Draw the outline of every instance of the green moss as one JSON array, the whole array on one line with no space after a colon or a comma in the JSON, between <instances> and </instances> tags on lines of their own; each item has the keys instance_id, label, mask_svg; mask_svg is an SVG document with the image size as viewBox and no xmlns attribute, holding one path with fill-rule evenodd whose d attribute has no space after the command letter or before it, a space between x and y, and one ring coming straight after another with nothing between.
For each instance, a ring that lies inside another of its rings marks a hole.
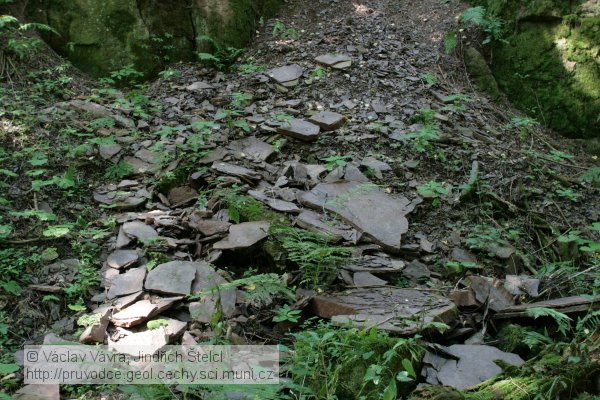
<instances>
[{"instance_id":1,"label":"green moss","mask_svg":"<svg viewBox=\"0 0 600 400\"><path fill-rule=\"evenodd\" d=\"M492 98L497 99L500 97L500 92L496 81L490 69L481 53L472 47L468 47L464 53L465 64L472 80L478 89L489 94Z\"/></svg>"}]
</instances>

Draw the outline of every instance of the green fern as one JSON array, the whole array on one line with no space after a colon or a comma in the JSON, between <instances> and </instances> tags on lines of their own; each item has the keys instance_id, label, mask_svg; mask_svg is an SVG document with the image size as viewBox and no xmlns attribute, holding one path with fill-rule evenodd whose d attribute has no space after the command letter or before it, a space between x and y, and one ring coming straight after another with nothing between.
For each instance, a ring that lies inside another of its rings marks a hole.
<instances>
[{"instance_id":1,"label":"green fern","mask_svg":"<svg viewBox=\"0 0 600 400\"><path fill-rule=\"evenodd\" d=\"M583 317L578 319L576 326L576 332L581 333L585 333L586 330L590 332L594 331L600 327L600 309L591 311Z\"/></svg>"},{"instance_id":2,"label":"green fern","mask_svg":"<svg viewBox=\"0 0 600 400\"><path fill-rule=\"evenodd\" d=\"M331 238L325 235L311 232L283 225L276 224L271 226L270 231L270 235L278 241L279 241L288 254L288 259L298 264L303 275L302 282L303 283L314 289L331 284L337 275L338 271L337 267L341 264L348 261L353 253L351 249L343 247L331 245Z\"/></svg>"},{"instance_id":3,"label":"green fern","mask_svg":"<svg viewBox=\"0 0 600 400\"><path fill-rule=\"evenodd\" d=\"M527 309L527 314L535 319L542 317L551 317L556 322L558 327L558 331L562 333L565 337L567 332L570 328L570 322L572 322L572 319L566 315L553 309L541 307L535 307Z\"/></svg>"},{"instance_id":4,"label":"green fern","mask_svg":"<svg viewBox=\"0 0 600 400\"><path fill-rule=\"evenodd\" d=\"M238 288L244 292L245 300L251 305L255 307L260 308L270 305L276 298L283 298L288 301L295 299L294 292L287 287L287 274L280 276L276 274L259 274L252 276L239 279L219 285L218 288L212 290L222 291L235 288ZM211 292L206 292L201 292L194 296L190 296L191 301Z\"/></svg>"},{"instance_id":5,"label":"green fern","mask_svg":"<svg viewBox=\"0 0 600 400\"><path fill-rule=\"evenodd\" d=\"M471 23L479 26L483 23L485 19L485 15L486 11L484 7L480 6L472 7L467 9L461 14L460 18L460 22L465 23Z\"/></svg>"}]
</instances>

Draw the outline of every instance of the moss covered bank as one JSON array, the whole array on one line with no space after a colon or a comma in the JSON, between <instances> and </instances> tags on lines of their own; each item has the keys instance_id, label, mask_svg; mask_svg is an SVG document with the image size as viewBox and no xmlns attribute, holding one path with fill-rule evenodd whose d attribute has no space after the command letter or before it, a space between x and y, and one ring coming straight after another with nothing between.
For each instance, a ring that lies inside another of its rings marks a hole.
<instances>
[{"instance_id":1,"label":"moss covered bank","mask_svg":"<svg viewBox=\"0 0 600 400\"><path fill-rule=\"evenodd\" d=\"M491 68L500 89L504 91L515 105L548 126L568 136L588 138L600 137L600 2L596 0L581 1L573 0L474 0L473 4L485 6L490 14L505 21L505 37L508 43L499 43L494 46L491 59Z\"/></svg>"},{"instance_id":2,"label":"moss covered bank","mask_svg":"<svg viewBox=\"0 0 600 400\"><path fill-rule=\"evenodd\" d=\"M190 0L171 2L155 0L29 0L27 10L29 19L47 24L57 30L60 35L48 35L44 37L54 49L71 60L78 67L96 77L106 76L109 72L133 63L137 69L150 74L157 72L166 64L173 61L194 59L194 53L201 45L196 38L202 35L209 35L222 45L241 48L252 38L258 18L271 16L277 9L281 0Z\"/></svg>"}]
</instances>

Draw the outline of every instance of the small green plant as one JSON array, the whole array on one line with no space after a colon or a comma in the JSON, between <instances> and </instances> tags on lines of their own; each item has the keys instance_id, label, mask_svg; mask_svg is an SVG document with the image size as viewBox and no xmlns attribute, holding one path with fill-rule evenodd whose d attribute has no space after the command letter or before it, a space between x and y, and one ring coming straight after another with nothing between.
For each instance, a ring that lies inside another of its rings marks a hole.
<instances>
[{"instance_id":1,"label":"small green plant","mask_svg":"<svg viewBox=\"0 0 600 400\"><path fill-rule=\"evenodd\" d=\"M411 140L412 145L417 152L422 153L428 152L433 153L435 152L435 148L430 142L439 139L438 127L434 124L429 124L424 126L420 129L414 132L411 132L406 135L407 138Z\"/></svg>"},{"instance_id":2,"label":"small green plant","mask_svg":"<svg viewBox=\"0 0 600 400\"><path fill-rule=\"evenodd\" d=\"M347 159L348 161L352 157L348 155L333 155L327 157L321 158L321 160L326 162L325 167L328 171L332 171L337 168L341 168L345 167L348 163Z\"/></svg>"},{"instance_id":3,"label":"small green plant","mask_svg":"<svg viewBox=\"0 0 600 400\"><path fill-rule=\"evenodd\" d=\"M164 319L155 319L157 320L152 320L147 322L147 327L149 330L153 330L157 329L161 327L167 326L169 325L169 321Z\"/></svg>"},{"instance_id":4,"label":"small green plant","mask_svg":"<svg viewBox=\"0 0 600 400\"><path fill-rule=\"evenodd\" d=\"M159 72L159 74L164 80L168 80L171 78L175 77L179 77L181 76L181 72L172 68L169 68Z\"/></svg>"},{"instance_id":5,"label":"small green plant","mask_svg":"<svg viewBox=\"0 0 600 400\"><path fill-rule=\"evenodd\" d=\"M197 43L206 43L208 47L213 51L209 52L198 52L197 55L200 61L204 62L214 67L218 70L223 71L227 70L235 63L239 56L243 53L243 49L239 49L231 46L222 46L209 36L203 35L197 38Z\"/></svg>"},{"instance_id":6,"label":"small green plant","mask_svg":"<svg viewBox=\"0 0 600 400\"><path fill-rule=\"evenodd\" d=\"M134 86L144 77L144 73L141 72L135 69L135 64L129 64L119 69L111 72L109 77L101 79L100 81L102 84L111 85Z\"/></svg>"},{"instance_id":7,"label":"small green plant","mask_svg":"<svg viewBox=\"0 0 600 400\"><path fill-rule=\"evenodd\" d=\"M251 102L252 98L252 95L245 93L240 92L236 92L231 95L233 99L232 103L236 109L242 109L247 106Z\"/></svg>"},{"instance_id":8,"label":"small green plant","mask_svg":"<svg viewBox=\"0 0 600 400\"><path fill-rule=\"evenodd\" d=\"M226 207L228 212L229 218L236 223L239 223L243 221L255 221L262 220L265 215L265 211L261 203L255 199L250 197L241 195L238 187L233 187L232 189L226 190L218 193L217 196L222 200Z\"/></svg>"},{"instance_id":9,"label":"small green plant","mask_svg":"<svg viewBox=\"0 0 600 400\"><path fill-rule=\"evenodd\" d=\"M513 117L510 123L506 125L506 129L518 129L518 136L520 140L525 140L533 132L533 128L540 124L536 120L531 118L525 117Z\"/></svg>"},{"instance_id":10,"label":"small green plant","mask_svg":"<svg viewBox=\"0 0 600 400\"><path fill-rule=\"evenodd\" d=\"M288 321L289 322L296 323L299 321L300 315L303 312L300 310L292 310L289 305L285 305L280 308L275 310L275 314L276 314L273 318L273 322L277 322L276 323Z\"/></svg>"},{"instance_id":11,"label":"small green plant","mask_svg":"<svg viewBox=\"0 0 600 400\"><path fill-rule=\"evenodd\" d=\"M579 180L585 183L589 183L598 188L600 188L600 167L593 167L583 173L579 176Z\"/></svg>"},{"instance_id":12,"label":"small green plant","mask_svg":"<svg viewBox=\"0 0 600 400\"><path fill-rule=\"evenodd\" d=\"M350 259L353 253L352 249L332 245L330 237L320 234L300 229L278 224L273 224L269 231L270 236L279 242L286 251L288 259L298 265L302 274L302 283L309 287L314 289L331 284L337 275L337 267Z\"/></svg>"},{"instance_id":13,"label":"small green plant","mask_svg":"<svg viewBox=\"0 0 600 400\"><path fill-rule=\"evenodd\" d=\"M431 181L426 184L417 187L417 191L419 195L425 198L433 200L432 204L435 206L440 206L440 199L444 196L448 195L450 191L447 187L435 181Z\"/></svg>"},{"instance_id":14,"label":"small green plant","mask_svg":"<svg viewBox=\"0 0 600 400\"><path fill-rule=\"evenodd\" d=\"M446 53L451 53L457 46L462 37L462 33L468 28L472 26L479 27L483 33L482 45L488 45L494 42L508 43L504 38L504 24L502 20L490 14L485 7L479 6L466 9L460 16L459 21L459 28L451 31L445 37L444 45Z\"/></svg>"},{"instance_id":15,"label":"small green plant","mask_svg":"<svg viewBox=\"0 0 600 400\"><path fill-rule=\"evenodd\" d=\"M273 151L277 153L280 153L282 149L286 142L286 140L282 138L276 140L272 143Z\"/></svg>"},{"instance_id":16,"label":"small green plant","mask_svg":"<svg viewBox=\"0 0 600 400\"><path fill-rule=\"evenodd\" d=\"M426 86L432 86L436 84L438 80L438 77L434 74L430 72L424 73L426 74L421 75L421 79L428 85Z\"/></svg>"},{"instance_id":17,"label":"small green plant","mask_svg":"<svg viewBox=\"0 0 600 400\"><path fill-rule=\"evenodd\" d=\"M554 185L556 186L555 192L561 197L565 198L571 201L575 202L580 198L581 194L570 188L565 188L558 184Z\"/></svg>"},{"instance_id":18,"label":"small green plant","mask_svg":"<svg viewBox=\"0 0 600 400\"><path fill-rule=\"evenodd\" d=\"M274 27L272 32L272 36L279 39L284 40L296 40L300 38L299 32L294 28L288 28L282 21L278 20L274 23Z\"/></svg>"},{"instance_id":19,"label":"small green plant","mask_svg":"<svg viewBox=\"0 0 600 400\"><path fill-rule=\"evenodd\" d=\"M448 274L457 275L463 274L464 272L476 267L478 265L474 262L464 261L465 262L453 261L447 261L445 265L445 269Z\"/></svg>"},{"instance_id":20,"label":"small green plant","mask_svg":"<svg viewBox=\"0 0 600 400\"><path fill-rule=\"evenodd\" d=\"M310 76L313 77L319 78L324 77L327 75L327 71L325 68L321 67L317 67L316 69L311 72Z\"/></svg>"},{"instance_id":21,"label":"small green plant","mask_svg":"<svg viewBox=\"0 0 600 400\"><path fill-rule=\"evenodd\" d=\"M246 75L264 72L266 69L264 65L258 65L254 64L252 59L249 59L246 63L240 64L238 67L238 72L242 75Z\"/></svg>"},{"instance_id":22,"label":"small green plant","mask_svg":"<svg viewBox=\"0 0 600 400\"><path fill-rule=\"evenodd\" d=\"M113 164L106 168L104 176L109 179L114 180L119 180L132 174L134 170L130 164L125 161L120 161L119 163Z\"/></svg>"}]
</instances>

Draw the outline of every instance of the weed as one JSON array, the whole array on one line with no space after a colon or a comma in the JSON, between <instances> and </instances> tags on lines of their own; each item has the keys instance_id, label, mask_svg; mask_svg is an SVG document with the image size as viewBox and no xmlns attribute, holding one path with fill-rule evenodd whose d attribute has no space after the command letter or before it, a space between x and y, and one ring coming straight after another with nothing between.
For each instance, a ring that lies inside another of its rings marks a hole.
<instances>
[{"instance_id":1,"label":"weed","mask_svg":"<svg viewBox=\"0 0 600 400\"><path fill-rule=\"evenodd\" d=\"M113 164L106 168L104 176L109 179L114 180L119 180L133 173L133 166L125 161L120 161L119 163Z\"/></svg>"},{"instance_id":2,"label":"weed","mask_svg":"<svg viewBox=\"0 0 600 400\"><path fill-rule=\"evenodd\" d=\"M250 197L241 195L238 187L232 187L234 188L218 193L217 195L224 203L228 212L229 218L236 223L239 223L245 221L255 221L262 220L266 214L261 203L255 199Z\"/></svg>"},{"instance_id":3,"label":"weed","mask_svg":"<svg viewBox=\"0 0 600 400\"><path fill-rule=\"evenodd\" d=\"M428 124L430 125L426 125L417 131L408 133L406 137L411 140L411 142L415 150L420 153L428 152L433 153L435 150L434 146L431 143L431 141L439 139L438 126L433 124Z\"/></svg>"},{"instance_id":4,"label":"weed","mask_svg":"<svg viewBox=\"0 0 600 400\"><path fill-rule=\"evenodd\" d=\"M450 190L445 186L435 181L431 181L426 184L417 187L417 191L419 195L425 198L433 199L432 205L439 206L441 197L449 194Z\"/></svg>"},{"instance_id":5,"label":"weed","mask_svg":"<svg viewBox=\"0 0 600 400\"><path fill-rule=\"evenodd\" d=\"M438 77L434 74L430 72L424 73L426 74L421 75L421 79L424 80L427 85L428 86L432 86L436 84L438 80Z\"/></svg>"},{"instance_id":6,"label":"weed","mask_svg":"<svg viewBox=\"0 0 600 400\"><path fill-rule=\"evenodd\" d=\"M242 75L246 75L250 74L261 73L265 71L266 67L263 65L258 65L254 64L252 59L249 59L246 63L240 64L238 67L238 72Z\"/></svg>"},{"instance_id":7,"label":"weed","mask_svg":"<svg viewBox=\"0 0 600 400\"><path fill-rule=\"evenodd\" d=\"M310 76L313 77L318 77L316 78L325 77L327 74L327 72L325 68L321 67L317 67L316 69L311 72Z\"/></svg>"},{"instance_id":8,"label":"weed","mask_svg":"<svg viewBox=\"0 0 600 400\"><path fill-rule=\"evenodd\" d=\"M559 196L567 199L571 201L575 202L580 198L581 194L570 188L563 188L560 184L556 184L556 188L555 191Z\"/></svg>"},{"instance_id":9,"label":"weed","mask_svg":"<svg viewBox=\"0 0 600 400\"><path fill-rule=\"evenodd\" d=\"M325 167L328 171L332 171L337 168L342 168L344 167L348 164L347 160L352 158L348 155L333 155L331 156L322 158L320 159L326 162Z\"/></svg>"},{"instance_id":10,"label":"weed","mask_svg":"<svg viewBox=\"0 0 600 400\"><path fill-rule=\"evenodd\" d=\"M234 64L239 56L243 53L243 49L240 49L228 46L222 46L209 36L203 35L197 38L197 42L201 43L203 42L208 44L212 51L212 53L202 52L197 52L197 55L200 61L204 62L214 67L218 70L223 71L228 70L230 66Z\"/></svg>"},{"instance_id":11,"label":"weed","mask_svg":"<svg viewBox=\"0 0 600 400\"><path fill-rule=\"evenodd\" d=\"M474 262L469 262L447 261L445 265L445 269L448 274L454 274L458 275L462 274L466 271L477 266L478 265Z\"/></svg>"},{"instance_id":12,"label":"weed","mask_svg":"<svg viewBox=\"0 0 600 400\"><path fill-rule=\"evenodd\" d=\"M290 28L286 27L283 21L277 20L274 25L273 31L272 32L272 36L279 39L284 40L296 40L300 38L299 32L294 28Z\"/></svg>"},{"instance_id":13,"label":"weed","mask_svg":"<svg viewBox=\"0 0 600 400\"><path fill-rule=\"evenodd\" d=\"M273 322L278 322L276 323L287 321L294 323L296 323L299 321L300 315L303 312L300 310L292 310L289 305L285 305L280 308L275 310L275 315L273 318Z\"/></svg>"},{"instance_id":14,"label":"weed","mask_svg":"<svg viewBox=\"0 0 600 400\"><path fill-rule=\"evenodd\" d=\"M271 227L269 232L270 236L279 242L286 251L289 260L296 263L300 268L302 275L302 283L311 288L325 287L331 284L337 275L338 271L337 267L350 259L353 253L351 249L338 246L332 246L330 237L320 234L300 229L274 223Z\"/></svg>"},{"instance_id":15,"label":"weed","mask_svg":"<svg viewBox=\"0 0 600 400\"><path fill-rule=\"evenodd\" d=\"M583 182L591 184L596 187L600 189L600 167L593 167L583 173L579 176L579 180Z\"/></svg>"},{"instance_id":16,"label":"weed","mask_svg":"<svg viewBox=\"0 0 600 400\"><path fill-rule=\"evenodd\" d=\"M536 120L531 118L525 117L513 117L510 123L505 126L508 129L518 129L518 136L520 140L525 140L533 132L533 128L540 124Z\"/></svg>"}]
</instances>

